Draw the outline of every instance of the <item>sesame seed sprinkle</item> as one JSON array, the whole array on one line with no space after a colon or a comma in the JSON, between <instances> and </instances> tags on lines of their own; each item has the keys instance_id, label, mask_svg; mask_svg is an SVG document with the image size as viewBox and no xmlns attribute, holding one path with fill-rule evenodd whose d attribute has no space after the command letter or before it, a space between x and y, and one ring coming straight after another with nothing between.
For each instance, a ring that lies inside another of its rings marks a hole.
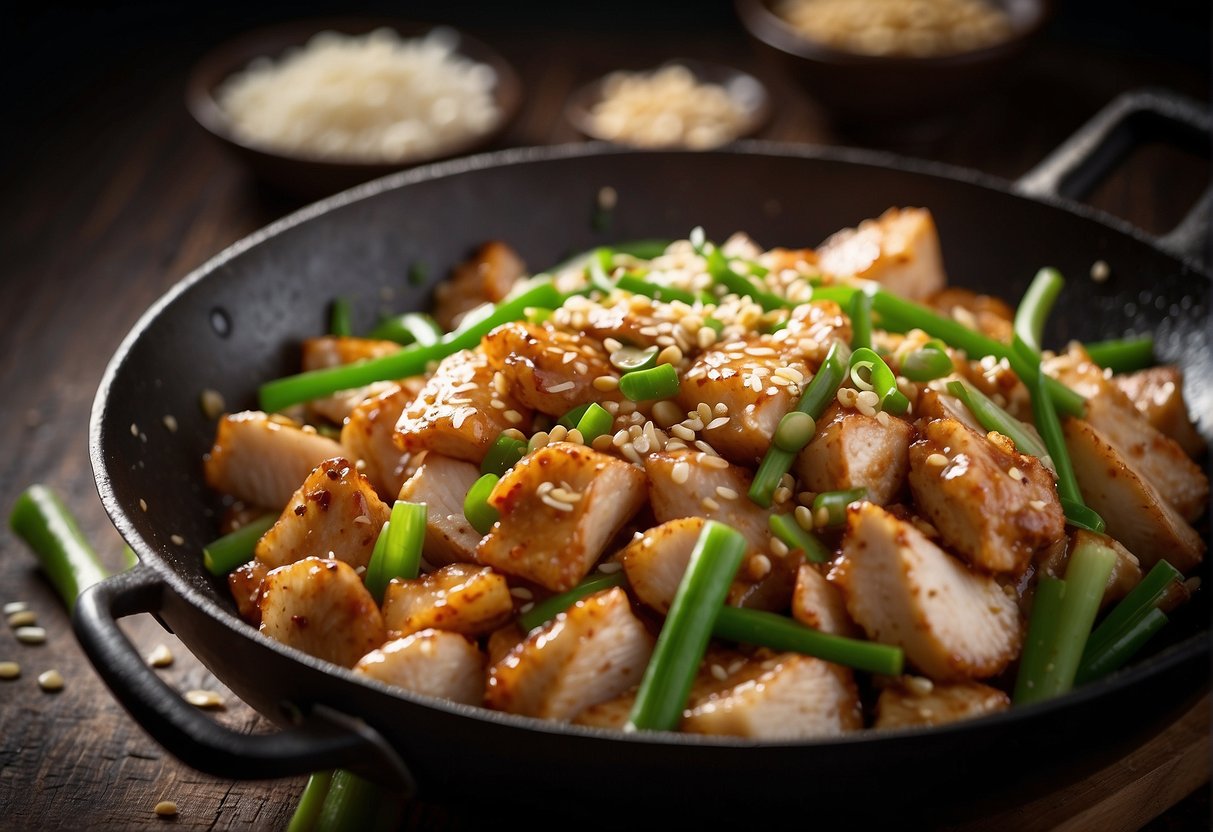
<instances>
[{"instance_id":1,"label":"sesame seed sprinkle","mask_svg":"<svg viewBox=\"0 0 1213 832\"><path fill-rule=\"evenodd\" d=\"M62 691L65 685L64 679L60 672L55 669L51 669L40 674L37 678L38 685L44 692L53 693Z\"/></svg>"}]
</instances>

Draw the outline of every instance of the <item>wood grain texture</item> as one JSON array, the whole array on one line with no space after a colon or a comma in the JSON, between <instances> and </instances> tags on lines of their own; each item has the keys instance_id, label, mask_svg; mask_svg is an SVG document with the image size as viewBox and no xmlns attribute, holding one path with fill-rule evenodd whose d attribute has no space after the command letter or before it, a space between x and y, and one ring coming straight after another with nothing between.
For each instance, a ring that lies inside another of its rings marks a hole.
<instances>
[{"instance_id":1,"label":"wood grain texture","mask_svg":"<svg viewBox=\"0 0 1213 832\"><path fill-rule=\"evenodd\" d=\"M86 447L89 408L105 362L143 310L178 279L235 241L297 206L262 191L189 120L180 102L189 51L162 44L141 65L129 59L99 69L86 90L49 121L34 126L0 189L0 317L0 389L5 391L0 430L0 506L6 510L23 486L39 480L61 492L111 567L121 546L95 495ZM0 630L0 660L17 660L25 670L19 681L0 683L0 829L138 829L170 825L184 829L281 829L303 781L231 782L190 771L153 743L110 696L80 653L57 601L18 542L6 528L0 532L0 601L29 601L51 636L44 647L21 647L6 628ZM942 132L893 145L894 149L1013 177L1021 174L1116 93L1145 84L1165 84L1203 97L1208 80L1186 69L1048 43L1008 82ZM722 61L753 71L769 84L778 104L765 138L828 143L842 141L803 93L755 61L740 32L633 36L514 31L478 33L515 62L526 88L525 108L500 144L509 146L577 140L561 111L572 89L613 68L653 66L672 55ZM1136 828L1208 780L1208 702L1131 758L1065 794L973 829ZM1174 205L1196 194L1207 179L1207 167L1166 153L1149 155L1096 192L1097 204L1152 229L1174 219ZM161 675L179 690L224 688L148 616L124 624L141 651L168 643L178 660ZM456 808L412 811L409 828L472 828ZM269 730L266 722L229 695L218 720L246 731ZM64 673L68 687L57 695L40 693L34 678L50 666ZM161 799L175 799L181 812L169 822L153 816L152 807Z\"/></svg>"}]
</instances>

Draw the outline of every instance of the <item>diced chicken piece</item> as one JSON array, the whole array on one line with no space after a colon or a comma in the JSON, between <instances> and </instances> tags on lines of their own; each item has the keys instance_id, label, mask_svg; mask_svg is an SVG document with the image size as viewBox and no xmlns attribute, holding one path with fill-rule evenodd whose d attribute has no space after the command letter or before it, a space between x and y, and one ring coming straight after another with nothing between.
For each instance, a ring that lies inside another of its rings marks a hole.
<instances>
[{"instance_id":1,"label":"diced chicken piece","mask_svg":"<svg viewBox=\"0 0 1213 832\"><path fill-rule=\"evenodd\" d=\"M493 369L503 373L510 392L525 406L553 416L560 416L574 407L587 401L618 398L618 394L606 395L593 386L594 379L600 376L618 377L618 373L610 363L607 353L596 339L565 333L550 327L535 325L520 321L501 325L486 335L480 346Z\"/></svg>"},{"instance_id":2,"label":"diced chicken piece","mask_svg":"<svg viewBox=\"0 0 1213 832\"><path fill-rule=\"evenodd\" d=\"M947 287L933 294L927 300L927 305L942 315L956 320L966 326L1003 343L1010 343L1013 335L1014 310L999 298L977 293L965 288Z\"/></svg>"},{"instance_id":3,"label":"diced chicken piece","mask_svg":"<svg viewBox=\"0 0 1213 832\"><path fill-rule=\"evenodd\" d=\"M394 499L409 474L409 469L414 455L397 447L394 438L397 423L405 408L415 401L424 383L418 379L410 379L400 383L390 383L378 393L365 398L350 411L341 432L341 443L349 456L361 463L361 471L366 475L382 498L386 500Z\"/></svg>"},{"instance_id":4,"label":"diced chicken piece","mask_svg":"<svg viewBox=\"0 0 1213 832\"><path fill-rule=\"evenodd\" d=\"M804 563L799 568L792 603L792 615L794 619L807 626L828 634L850 637L859 636L859 631L847 612L844 600L838 589L812 564Z\"/></svg>"},{"instance_id":5,"label":"diced chicken piece","mask_svg":"<svg viewBox=\"0 0 1213 832\"><path fill-rule=\"evenodd\" d=\"M1006 692L975 682L964 682L949 684L933 684L928 680L921 678L910 680L903 677L881 691L877 704L877 714L874 729L893 729L931 726L971 719L1005 710L1010 707L1010 700Z\"/></svg>"},{"instance_id":6,"label":"diced chicken piece","mask_svg":"<svg viewBox=\"0 0 1213 832\"><path fill-rule=\"evenodd\" d=\"M627 595L621 588L614 588L589 596L535 631L490 669L485 703L488 707L512 713L557 720L569 720L589 706L614 698L640 682L655 643L645 627L632 613Z\"/></svg>"},{"instance_id":7,"label":"diced chicken piece","mask_svg":"<svg viewBox=\"0 0 1213 832\"><path fill-rule=\"evenodd\" d=\"M494 381L494 369L480 351L464 350L443 359L413 403L405 408L396 426L395 442L400 450L411 452L426 450L479 464L502 431L511 428L528 429L531 413L513 398L508 390L499 388Z\"/></svg>"},{"instance_id":8,"label":"diced chicken piece","mask_svg":"<svg viewBox=\"0 0 1213 832\"><path fill-rule=\"evenodd\" d=\"M804 362L814 369L821 365L834 343L840 343L848 347L853 336L850 320L835 301L815 301L797 305L793 310L786 326L770 336L770 340L779 350L786 362Z\"/></svg>"},{"instance_id":9,"label":"diced chicken piece","mask_svg":"<svg viewBox=\"0 0 1213 832\"><path fill-rule=\"evenodd\" d=\"M481 705L484 691L484 656L475 644L463 635L443 630L427 629L390 641L362 657L354 667L354 672L415 693L470 705Z\"/></svg>"},{"instance_id":10,"label":"diced chicken piece","mask_svg":"<svg viewBox=\"0 0 1213 832\"><path fill-rule=\"evenodd\" d=\"M490 666L495 665L505 658L508 653L524 641L527 634L522 631L518 624L514 621L499 629L492 632L487 639L488 662Z\"/></svg>"},{"instance_id":11,"label":"diced chicken piece","mask_svg":"<svg viewBox=\"0 0 1213 832\"><path fill-rule=\"evenodd\" d=\"M752 548L729 593L728 604L777 611L787 609L794 586L799 559L794 553L777 556L770 549L769 512L752 503L746 496L750 485L750 476L743 468L729 464L723 459L684 449L650 454L645 461L651 507L656 519L663 523L680 518L697 517L716 520L732 527L744 536Z\"/></svg>"},{"instance_id":12,"label":"diced chicken piece","mask_svg":"<svg viewBox=\"0 0 1213 832\"><path fill-rule=\"evenodd\" d=\"M921 419L929 420L944 419L952 419L979 433L987 433L960 399L933 389L927 388L922 390L915 405L914 413ZM1024 426L1035 432L1031 425Z\"/></svg>"},{"instance_id":13,"label":"diced chicken piece","mask_svg":"<svg viewBox=\"0 0 1213 832\"><path fill-rule=\"evenodd\" d=\"M916 506L937 529L948 546L974 566L988 572L1003 573L1016 577L1023 573L1034 556L1064 535L1065 521L1052 474L1035 458L1018 452L1010 441L994 441L951 419L932 420L922 425L920 437L910 448L909 482Z\"/></svg>"},{"instance_id":14,"label":"diced chicken piece","mask_svg":"<svg viewBox=\"0 0 1213 832\"><path fill-rule=\"evenodd\" d=\"M910 663L935 680L986 678L999 673L1018 655L1023 637L1017 604L993 578L972 572L963 563L944 552L913 525L899 520L874 503L864 502L849 507L842 555L831 574L832 582L842 590L849 614L874 641L902 646Z\"/></svg>"},{"instance_id":15,"label":"diced chicken piece","mask_svg":"<svg viewBox=\"0 0 1213 832\"><path fill-rule=\"evenodd\" d=\"M341 336L323 336L303 340L301 362L303 371L309 371L346 365L360 361L382 357L400 351L401 345L391 341ZM339 426L355 407L369 396L375 395L393 386L393 382L377 382L366 386L338 392L331 396L309 402L308 407L311 412Z\"/></svg>"},{"instance_id":16,"label":"diced chicken piece","mask_svg":"<svg viewBox=\"0 0 1213 832\"><path fill-rule=\"evenodd\" d=\"M818 264L823 273L832 276L853 276L876 281L893 293L915 300L925 299L943 288L946 282L938 236L932 216L928 210L919 208L890 208L878 218L863 221L857 228L838 231L817 248Z\"/></svg>"},{"instance_id":17,"label":"diced chicken piece","mask_svg":"<svg viewBox=\"0 0 1213 832\"><path fill-rule=\"evenodd\" d=\"M262 589L262 582L270 568L256 558L232 571L228 576L229 589L236 603L238 612L244 620L255 626L260 624L260 605Z\"/></svg>"},{"instance_id":18,"label":"diced chicken piece","mask_svg":"<svg viewBox=\"0 0 1213 832\"><path fill-rule=\"evenodd\" d=\"M252 504L276 510L284 506L311 471L326 459L343 456L344 451L338 443L283 417L254 411L225 415L219 423L214 445L204 461L206 482L212 489Z\"/></svg>"},{"instance_id":19,"label":"diced chicken piece","mask_svg":"<svg viewBox=\"0 0 1213 832\"><path fill-rule=\"evenodd\" d=\"M1181 571L1187 573L1202 561L1206 545L1200 536L1161 495L1153 484L1137 470L1136 466L1119 453L1101 432L1083 420L1068 418L1062 424L1072 464L1084 501L1104 519L1110 536L1120 541L1137 556L1143 569L1147 571L1160 559L1164 558Z\"/></svg>"},{"instance_id":20,"label":"diced chicken piece","mask_svg":"<svg viewBox=\"0 0 1213 832\"><path fill-rule=\"evenodd\" d=\"M353 567L339 560L307 558L270 571L263 581L260 631L269 637L316 657L349 668L370 651L384 643L386 633L378 606Z\"/></svg>"},{"instance_id":21,"label":"diced chicken piece","mask_svg":"<svg viewBox=\"0 0 1213 832\"><path fill-rule=\"evenodd\" d=\"M637 512L645 500L644 475L635 466L579 445L559 441L527 455L501 478L488 500L499 512L500 520L480 543L476 555L478 561L507 574L521 576L556 592L568 591L586 576L616 532Z\"/></svg>"},{"instance_id":22,"label":"diced chicken piece","mask_svg":"<svg viewBox=\"0 0 1213 832\"><path fill-rule=\"evenodd\" d=\"M343 457L325 461L313 471L295 493L275 524L256 544L255 557L272 568L283 566L309 557L336 558L356 568L367 566L380 530L390 515L390 508L380 500L368 480Z\"/></svg>"},{"instance_id":23,"label":"diced chicken piece","mask_svg":"<svg viewBox=\"0 0 1213 832\"><path fill-rule=\"evenodd\" d=\"M1033 419L1030 394L1026 386L1010 366L1007 359L997 359L992 356L986 356L978 360L960 362L959 375L1020 421L1029 422Z\"/></svg>"},{"instance_id":24,"label":"diced chicken piece","mask_svg":"<svg viewBox=\"0 0 1213 832\"><path fill-rule=\"evenodd\" d=\"M732 687L707 697L693 705L683 719L680 728L687 733L736 736L754 739L787 741L836 736L862 728L862 718L857 690L850 669L804 655L785 653L755 664Z\"/></svg>"},{"instance_id":25,"label":"diced chicken piece","mask_svg":"<svg viewBox=\"0 0 1213 832\"><path fill-rule=\"evenodd\" d=\"M704 352L683 375L677 401L686 412L694 411L702 401L713 407L722 402L729 409L725 415L715 415L703 425L702 437L723 456L740 465L755 466L767 451L780 420L799 400L802 382L806 382L811 375L803 362L788 362L771 343L770 336L759 335Z\"/></svg>"},{"instance_id":26,"label":"diced chicken piece","mask_svg":"<svg viewBox=\"0 0 1213 832\"><path fill-rule=\"evenodd\" d=\"M1152 483L1162 498L1175 508L1181 517L1191 523L1206 511L1209 494L1209 482L1203 472L1177 443L1151 426L1129 399L1088 356L1080 345L1074 343L1068 353L1048 362L1048 369L1062 382L1087 398L1085 420L1143 477Z\"/></svg>"},{"instance_id":27,"label":"diced chicken piece","mask_svg":"<svg viewBox=\"0 0 1213 832\"><path fill-rule=\"evenodd\" d=\"M461 564L453 564L415 579L393 579L386 590L383 605L384 622L387 629L402 636L430 628L461 633L470 636L486 635L505 623L513 613L513 602L505 578L487 567L477 567Z\"/></svg>"},{"instance_id":28,"label":"diced chicken piece","mask_svg":"<svg viewBox=\"0 0 1213 832\"><path fill-rule=\"evenodd\" d=\"M757 259L760 264L772 271L792 270L804 274L817 274L818 253L811 248L791 249L777 247L762 253Z\"/></svg>"},{"instance_id":29,"label":"diced chicken piece","mask_svg":"<svg viewBox=\"0 0 1213 832\"><path fill-rule=\"evenodd\" d=\"M655 345L662 332L664 322L658 316L658 309L633 298L619 301L610 306L592 302L573 296L561 308L554 311L549 323L570 335L588 338L598 342L611 338L630 345L643 348Z\"/></svg>"},{"instance_id":30,"label":"diced chicken piece","mask_svg":"<svg viewBox=\"0 0 1213 832\"><path fill-rule=\"evenodd\" d=\"M457 563L476 563L476 548L482 537L467 521L463 512L464 501L469 490L480 476L479 468L469 463L430 452L418 469L404 484L399 493L399 500L425 503L427 507L427 525L423 551L426 561L435 566Z\"/></svg>"},{"instance_id":31,"label":"diced chicken piece","mask_svg":"<svg viewBox=\"0 0 1213 832\"><path fill-rule=\"evenodd\" d=\"M1205 452L1206 443L1191 421L1183 394L1183 373L1177 366L1169 365L1156 367L1133 373L1113 376L1112 381L1131 401L1153 427L1179 444L1190 457L1196 458Z\"/></svg>"},{"instance_id":32,"label":"diced chicken piece","mask_svg":"<svg viewBox=\"0 0 1213 832\"><path fill-rule=\"evenodd\" d=\"M667 613L688 565L692 552L706 521L698 517L672 520L650 529L629 543L618 555L628 578L628 584L639 599L662 614ZM750 573L749 561L744 561L727 597L727 603L737 606L758 607L766 609L781 609L786 607L789 581L781 575L777 586L768 573L763 575L764 581L757 581ZM790 571L794 568L793 558L783 559L763 554L771 570Z\"/></svg>"},{"instance_id":33,"label":"diced chicken piece","mask_svg":"<svg viewBox=\"0 0 1213 832\"><path fill-rule=\"evenodd\" d=\"M468 260L455 267L448 279L437 285L435 291L434 317L442 328L449 331L455 328L469 311L485 303L495 303L503 299L525 273L525 264L508 245L498 241L490 241L479 247Z\"/></svg>"},{"instance_id":34,"label":"diced chicken piece","mask_svg":"<svg viewBox=\"0 0 1213 832\"><path fill-rule=\"evenodd\" d=\"M882 505L892 502L903 492L908 468L908 451L915 429L905 421L886 415L883 419L862 414L834 403L826 411L818 423L816 435L798 455L794 464L794 472L806 489L817 492L851 489L861 487L867 488L867 499Z\"/></svg>"},{"instance_id":35,"label":"diced chicken piece","mask_svg":"<svg viewBox=\"0 0 1213 832\"><path fill-rule=\"evenodd\" d=\"M1101 608L1107 608L1124 597L1143 579L1139 560L1121 544L1111 537L1076 528L1063 545L1050 547L1043 556L1038 556L1036 560L1036 575L1046 574L1056 578L1063 578L1072 552L1084 541L1094 541L1112 549L1116 557L1101 603Z\"/></svg>"}]
</instances>

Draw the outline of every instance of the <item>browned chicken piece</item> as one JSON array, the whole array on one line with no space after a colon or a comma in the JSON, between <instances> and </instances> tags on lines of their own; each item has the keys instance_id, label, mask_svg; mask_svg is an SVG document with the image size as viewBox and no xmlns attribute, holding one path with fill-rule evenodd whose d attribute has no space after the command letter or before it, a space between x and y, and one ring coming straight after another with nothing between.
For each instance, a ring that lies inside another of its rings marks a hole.
<instances>
[{"instance_id":1,"label":"browned chicken piece","mask_svg":"<svg viewBox=\"0 0 1213 832\"><path fill-rule=\"evenodd\" d=\"M399 493L399 499L411 502L425 503L427 507L426 532L423 548L423 555L428 563L437 566L455 563L476 563L476 548L482 537L467 521L463 512L464 501L468 491L480 476L480 469L471 463L449 458L436 453L429 453L417 470L404 484Z\"/></svg>"},{"instance_id":2,"label":"browned chicken piece","mask_svg":"<svg viewBox=\"0 0 1213 832\"><path fill-rule=\"evenodd\" d=\"M653 638L632 612L626 593L619 587L589 596L532 633L501 661L490 668L485 703L488 707L512 713L547 719L569 720L589 706L617 697L640 682L653 648Z\"/></svg>"},{"instance_id":3,"label":"browned chicken piece","mask_svg":"<svg viewBox=\"0 0 1213 832\"><path fill-rule=\"evenodd\" d=\"M484 354L477 350L465 350L444 358L414 402L405 408L396 425L394 441L399 449L408 452L427 450L479 464L500 434L508 428L529 429L530 412L494 380L494 369Z\"/></svg>"},{"instance_id":4,"label":"browned chicken piece","mask_svg":"<svg viewBox=\"0 0 1213 832\"><path fill-rule=\"evenodd\" d=\"M786 361L805 362L815 370L823 362L831 347L837 342L848 347L853 336L850 321L838 304L832 301L815 301L797 305L793 310L786 326L769 337Z\"/></svg>"},{"instance_id":5,"label":"browned chicken piece","mask_svg":"<svg viewBox=\"0 0 1213 832\"><path fill-rule=\"evenodd\" d=\"M758 259L760 263L771 271L780 271L788 269L804 273L815 273L818 260L817 252L811 248L791 249L777 247L769 250L759 255Z\"/></svg>"},{"instance_id":6,"label":"browned chicken piece","mask_svg":"<svg viewBox=\"0 0 1213 832\"><path fill-rule=\"evenodd\" d=\"M921 208L890 208L878 218L865 220L856 228L838 231L817 248L818 264L823 273L832 276L853 276L876 281L895 294L914 300L923 300L945 287L946 280L936 227L929 211Z\"/></svg>"},{"instance_id":7,"label":"browned chicken piece","mask_svg":"<svg viewBox=\"0 0 1213 832\"><path fill-rule=\"evenodd\" d=\"M383 644L386 634L378 606L353 567L342 561L310 557L270 571L263 581L260 631L269 637L316 657L348 668L373 649Z\"/></svg>"},{"instance_id":8,"label":"browned chicken piece","mask_svg":"<svg viewBox=\"0 0 1213 832\"><path fill-rule=\"evenodd\" d=\"M509 246L500 241L490 241L479 247L469 259L454 268L449 278L435 287L434 318L445 331L454 330L468 312L485 303L495 303L503 299L525 273L525 264Z\"/></svg>"},{"instance_id":9,"label":"browned chicken piece","mask_svg":"<svg viewBox=\"0 0 1213 832\"><path fill-rule=\"evenodd\" d=\"M586 302L582 303L576 298L571 298L562 308L555 310L549 322L570 335L588 338L598 342L611 338L632 346L644 348L655 345L665 329L673 330L668 323L664 324L656 315L656 310L632 299L622 299L610 305Z\"/></svg>"},{"instance_id":10,"label":"browned chicken piece","mask_svg":"<svg viewBox=\"0 0 1213 832\"><path fill-rule=\"evenodd\" d=\"M937 528L946 544L971 564L984 571L1017 577L1024 572L1034 555L1065 535L1065 519L1056 491L1054 476L1036 458L1017 452L1010 441L994 441L952 419L932 420L920 426L920 438L911 445L909 483L918 509Z\"/></svg>"},{"instance_id":11,"label":"browned chicken piece","mask_svg":"<svg viewBox=\"0 0 1213 832\"><path fill-rule=\"evenodd\" d=\"M1067 353L1048 362L1047 367L1060 381L1087 398L1085 420L1143 477L1150 481L1162 497L1187 521L1194 521L1206 511L1209 494L1209 482L1203 472L1177 443L1152 427L1130 400L1087 355L1081 345L1074 344Z\"/></svg>"},{"instance_id":12,"label":"browned chicken piece","mask_svg":"<svg viewBox=\"0 0 1213 832\"><path fill-rule=\"evenodd\" d=\"M886 414L883 418L868 416L834 403L823 414L814 437L798 455L794 464L794 472L806 489L816 492L852 489L865 486L868 499L882 505L895 501L904 489L908 467L908 452L915 430L909 423Z\"/></svg>"},{"instance_id":13,"label":"browned chicken piece","mask_svg":"<svg viewBox=\"0 0 1213 832\"><path fill-rule=\"evenodd\" d=\"M683 375L677 401L684 411L695 411L701 401L713 406L723 403L728 409L726 414L714 416L704 427L702 437L723 456L740 465L755 466L770 447L775 430L783 416L795 406L811 374L804 362L786 360L772 344L771 336L757 335L742 341L735 341L703 353Z\"/></svg>"},{"instance_id":14,"label":"browned chicken piece","mask_svg":"<svg viewBox=\"0 0 1213 832\"><path fill-rule=\"evenodd\" d=\"M309 371L335 367L384 356L400 351L401 345L391 341L342 336L323 336L304 340L302 344L301 366L303 371ZM367 386L341 391L331 396L308 402L310 412L340 426L355 407L366 398L379 393L392 386L393 382L378 382Z\"/></svg>"},{"instance_id":15,"label":"browned chicken piece","mask_svg":"<svg viewBox=\"0 0 1213 832\"><path fill-rule=\"evenodd\" d=\"M831 581L841 589L851 618L875 641L902 646L908 661L932 679L943 681L994 676L1001 671L1018 655L1023 636L1017 602L992 578L976 573L938 547L912 524L899 520L874 503L864 502L849 507L842 555L831 574Z\"/></svg>"},{"instance_id":16,"label":"browned chicken piece","mask_svg":"<svg viewBox=\"0 0 1213 832\"><path fill-rule=\"evenodd\" d=\"M958 287L947 287L931 295L926 301L927 305L942 315L955 320L998 341L1010 344L1013 334L1014 310L1001 299Z\"/></svg>"},{"instance_id":17,"label":"browned chicken piece","mask_svg":"<svg viewBox=\"0 0 1213 832\"><path fill-rule=\"evenodd\" d=\"M750 663L731 682L731 686L694 703L682 720L680 730L689 733L736 736L753 739L786 741L836 736L863 728L859 698L852 674L848 668L796 653L783 653L763 661Z\"/></svg>"},{"instance_id":18,"label":"browned chicken piece","mask_svg":"<svg viewBox=\"0 0 1213 832\"><path fill-rule=\"evenodd\" d=\"M397 448L394 438L397 423L405 408L415 401L425 382L420 379L409 379L399 383L392 382L379 392L363 399L348 415L341 432L341 443L350 457L356 460L381 497L386 500L394 500L409 473L414 454Z\"/></svg>"},{"instance_id":19,"label":"browned chicken piece","mask_svg":"<svg viewBox=\"0 0 1213 832\"><path fill-rule=\"evenodd\" d=\"M800 557L795 553L777 557L770 549L769 512L753 503L746 497L750 484L750 476L745 469L730 464L722 458L687 449L651 453L645 460L650 502L655 518L662 523L681 518L696 517L717 520L740 532L752 547L728 595L728 604L777 611L788 609Z\"/></svg>"},{"instance_id":20,"label":"browned chicken piece","mask_svg":"<svg viewBox=\"0 0 1213 832\"><path fill-rule=\"evenodd\" d=\"M343 456L344 450L337 442L283 417L254 411L226 415L220 420L214 445L204 460L206 482L212 489L258 506L278 510L288 502L295 491L313 469L326 459Z\"/></svg>"},{"instance_id":21,"label":"browned chicken piece","mask_svg":"<svg viewBox=\"0 0 1213 832\"><path fill-rule=\"evenodd\" d=\"M841 593L822 573L816 565L805 563L799 567L792 603L792 617L802 624L828 634L850 637L861 635L859 629L849 616Z\"/></svg>"},{"instance_id":22,"label":"browned chicken piece","mask_svg":"<svg viewBox=\"0 0 1213 832\"><path fill-rule=\"evenodd\" d=\"M1142 571L1138 559L1120 543L1111 537L1076 528L1062 545L1054 545L1037 557L1035 563L1035 572L1037 576L1044 574L1057 578L1063 578L1072 552L1085 541L1094 541L1113 550L1117 556L1101 602L1101 608L1106 608L1125 597L1142 579Z\"/></svg>"},{"instance_id":23,"label":"browned chicken piece","mask_svg":"<svg viewBox=\"0 0 1213 832\"><path fill-rule=\"evenodd\" d=\"M504 659L508 653L524 641L527 634L523 632L515 620L492 632L488 637L486 646L488 655L488 662L491 667Z\"/></svg>"},{"instance_id":24,"label":"browned chicken piece","mask_svg":"<svg viewBox=\"0 0 1213 832\"><path fill-rule=\"evenodd\" d=\"M256 544L255 557L272 568L283 566L309 557L336 558L356 568L367 566L380 530L390 515L390 507L381 501L367 479L356 471L348 461L339 457L324 462L313 471L295 493L275 524Z\"/></svg>"},{"instance_id":25,"label":"browned chicken piece","mask_svg":"<svg viewBox=\"0 0 1213 832\"><path fill-rule=\"evenodd\" d=\"M596 340L521 321L500 325L482 339L481 348L493 369L503 374L509 391L526 407L554 416L560 416L585 401L619 397L617 393L605 394L595 388L592 383L599 376L619 377L604 349Z\"/></svg>"},{"instance_id":26,"label":"browned chicken piece","mask_svg":"<svg viewBox=\"0 0 1213 832\"><path fill-rule=\"evenodd\" d=\"M500 512L500 519L478 545L476 560L507 574L525 578L556 592L568 591L587 575L613 536L639 509L645 500L644 475L637 467L580 445L558 441L528 455L503 476L490 495L489 502Z\"/></svg>"},{"instance_id":27,"label":"browned chicken piece","mask_svg":"<svg viewBox=\"0 0 1213 832\"><path fill-rule=\"evenodd\" d=\"M920 677L913 679L900 677L897 681L882 690L877 701L876 729L893 729L931 726L970 719L1005 710L1010 707L1010 699L1005 692L974 681L948 684L934 684Z\"/></svg>"},{"instance_id":28,"label":"browned chicken piece","mask_svg":"<svg viewBox=\"0 0 1213 832\"><path fill-rule=\"evenodd\" d=\"M1010 366L1008 359L996 359L992 356L987 356L977 360L960 362L958 375L989 397L997 404L1019 420L1030 423L1033 417L1029 390Z\"/></svg>"},{"instance_id":29,"label":"browned chicken piece","mask_svg":"<svg viewBox=\"0 0 1213 832\"><path fill-rule=\"evenodd\" d=\"M650 529L629 543L619 554L631 588L642 602L663 614L667 613L688 565L692 552L706 522L702 518L693 517L672 520ZM744 561L726 599L730 605L774 609L786 609L787 579L782 575L774 582L769 572L761 576L766 580L758 581L750 573L749 561ZM783 559L763 554L771 570L790 571L794 569L794 558Z\"/></svg>"},{"instance_id":30,"label":"browned chicken piece","mask_svg":"<svg viewBox=\"0 0 1213 832\"><path fill-rule=\"evenodd\" d=\"M488 567L477 567L464 564L452 564L415 579L392 579L385 593L382 612L386 629L401 636L431 628L455 632L474 637L488 634L508 621L513 612L513 602L505 578Z\"/></svg>"},{"instance_id":31,"label":"browned chicken piece","mask_svg":"<svg viewBox=\"0 0 1213 832\"><path fill-rule=\"evenodd\" d=\"M984 429L960 399L945 393L925 387L921 392L915 405L914 413L921 419L927 420L944 419L953 419L979 433L986 433ZM1035 429L1030 425L1024 426L1035 434Z\"/></svg>"},{"instance_id":32,"label":"browned chicken piece","mask_svg":"<svg viewBox=\"0 0 1213 832\"><path fill-rule=\"evenodd\" d=\"M1188 573L1202 561L1206 545L1199 535L1162 496L1152 482L1138 471L1136 465L1122 456L1101 432L1083 420L1066 418L1062 425L1073 468L1084 501L1105 520L1108 535L1120 541L1138 557L1142 569L1147 571L1163 557L1180 571Z\"/></svg>"},{"instance_id":33,"label":"browned chicken piece","mask_svg":"<svg viewBox=\"0 0 1213 832\"><path fill-rule=\"evenodd\" d=\"M1183 375L1181 370L1173 365L1166 365L1127 374L1113 376L1112 381L1132 402L1138 410L1154 428L1177 442L1190 457L1197 458L1206 451L1206 443L1191 421L1183 394Z\"/></svg>"},{"instance_id":34,"label":"browned chicken piece","mask_svg":"<svg viewBox=\"0 0 1213 832\"><path fill-rule=\"evenodd\" d=\"M426 629L391 641L363 656L354 667L354 672L414 693L469 705L480 705L483 698L485 659L475 643L459 633L435 629Z\"/></svg>"},{"instance_id":35,"label":"browned chicken piece","mask_svg":"<svg viewBox=\"0 0 1213 832\"><path fill-rule=\"evenodd\" d=\"M260 625L260 605L263 580L270 568L256 558L232 571L228 576L228 585L237 606L238 612L244 620L255 626Z\"/></svg>"}]
</instances>

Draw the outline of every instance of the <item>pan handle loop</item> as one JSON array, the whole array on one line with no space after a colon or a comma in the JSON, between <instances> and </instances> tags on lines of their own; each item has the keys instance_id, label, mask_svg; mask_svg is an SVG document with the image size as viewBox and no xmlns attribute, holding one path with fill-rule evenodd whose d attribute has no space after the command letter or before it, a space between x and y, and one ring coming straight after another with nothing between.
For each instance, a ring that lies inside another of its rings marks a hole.
<instances>
[{"instance_id":1,"label":"pan handle loop","mask_svg":"<svg viewBox=\"0 0 1213 832\"><path fill-rule=\"evenodd\" d=\"M230 779L262 779L294 776L341 767L413 795L417 783L405 764L379 733L365 723L322 705L314 705L295 727L274 734L256 735L237 733L207 718L152 672L117 625L117 619L137 613L157 613L161 608L165 587L162 579L149 566L139 566L93 586L80 596L73 613L73 629L92 664L118 700L156 741L196 770Z\"/></svg>"},{"instance_id":2,"label":"pan handle loop","mask_svg":"<svg viewBox=\"0 0 1213 832\"><path fill-rule=\"evenodd\" d=\"M1089 193L1135 148L1151 141L1165 141L1197 155L1206 155L1213 128L1213 118L1205 107L1194 100L1168 90L1144 89L1123 94L1111 102L1015 184L1018 191L1033 197L1081 199ZM1213 216L1213 186L1209 186L1184 218L1173 230L1155 239L1157 246L1176 256L1206 264L1213 261L1208 248L1210 221Z\"/></svg>"}]
</instances>

